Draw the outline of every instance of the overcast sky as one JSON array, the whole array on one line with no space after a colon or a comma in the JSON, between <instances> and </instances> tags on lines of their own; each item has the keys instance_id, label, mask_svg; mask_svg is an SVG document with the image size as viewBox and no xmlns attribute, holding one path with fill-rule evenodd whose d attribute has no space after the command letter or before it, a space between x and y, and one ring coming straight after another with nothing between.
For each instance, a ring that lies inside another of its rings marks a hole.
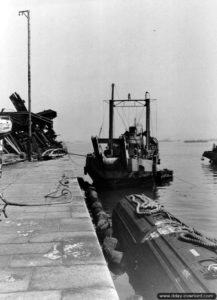
<instances>
[{"instance_id":1,"label":"overcast sky","mask_svg":"<svg viewBox=\"0 0 217 300\"><path fill-rule=\"evenodd\" d=\"M217 2L206 0L163 0L159 1L133 0L28 0L1 0L0 37L1 41L0 54L0 108L13 108L8 96L16 91L23 99L28 100L27 77L27 19L23 16L18 16L18 11L30 9L31 17L31 58L32 80L32 111L37 112L49 108L57 111L58 117L55 121L55 130L66 140L88 140L91 135L98 134L103 118L103 111L109 110L102 101L111 97L111 83L115 82L117 89L114 97L126 98L130 91L131 97L143 98L146 91L158 101L152 102L152 124L153 132L159 139L166 138L180 139L217 137ZM116 123L116 133L121 134L121 118ZM108 134L106 117L104 135ZM125 113L126 120L129 116Z\"/></svg>"}]
</instances>

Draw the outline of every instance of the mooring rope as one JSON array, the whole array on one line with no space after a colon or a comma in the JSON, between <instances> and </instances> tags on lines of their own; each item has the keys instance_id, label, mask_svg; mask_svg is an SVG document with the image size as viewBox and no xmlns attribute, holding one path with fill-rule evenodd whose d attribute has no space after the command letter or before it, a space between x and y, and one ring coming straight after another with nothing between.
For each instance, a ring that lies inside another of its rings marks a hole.
<instances>
[{"instance_id":1,"label":"mooring rope","mask_svg":"<svg viewBox=\"0 0 217 300\"><path fill-rule=\"evenodd\" d=\"M151 200L143 194L134 194L129 196L130 200L137 205L135 209L137 214L140 215L144 215L149 216L154 214L156 215L162 213L160 214L165 214L165 217L168 218L168 223L166 219L164 223L165 224L169 224L174 226L172 227L179 227L179 231L180 233L178 237L180 240L198 245L213 250L217 250L217 239L204 236L203 234L191 227L186 225L169 213L169 212L165 211L163 206Z\"/></svg>"},{"instance_id":2,"label":"mooring rope","mask_svg":"<svg viewBox=\"0 0 217 300\"><path fill-rule=\"evenodd\" d=\"M57 186L56 190L44 196L46 198L52 198L56 199L62 197L62 196L67 197L65 196L70 196L70 201L46 203L39 203L35 204L21 203L13 202L9 201L4 198L3 193L0 193L0 200L4 203L2 209L0 209L0 216L2 212L7 219L8 217L6 211L7 206L29 207L31 207L48 206L64 204L68 204L71 203L72 197L72 192L68 189L68 185L69 181L64 178L66 177L64 175L63 177L59 182L58 186ZM59 195L54 195L58 192L61 185L64 186ZM65 179L65 181L65 182L62 181Z\"/></svg>"},{"instance_id":3,"label":"mooring rope","mask_svg":"<svg viewBox=\"0 0 217 300\"><path fill-rule=\"evenodd\" d=\"M134 202L136 205L136 213L140 215L151 215L155 213L159 212L163 210L163 206L159 204L154 202L153 200L151 203L149 199L145 197L145 195L134 194L129 196L133 203ZM135 199L138 198L139 198L139 200Z\"/></svg>"},{"instance_id":4,"label":"mooring rope","mask_svg":"<svg viewBox=\"0 0 217 300\"><path fill-rule=\"evenodd\" d=\"M174 176L174 177L183 182L193 186L196 187L200 187L200 186L194 183L189 182L191 181L184 180L184 179L177 176Z\"/></svg>"},{"instance_id":5,"label":"mooring rope","mask_svg":"<svg viewBox=\"0 0 217 300\"><path fill-rule=\"evenodd\" d=\"M213 250L217 250L217 241L215 238L205 237L204 235L199 232L193 229L190 229L190 226L189 229L187 232L183 232L179 235L179 239L184 241L187 242L189 242L198 245L208 248L212 249Z\"/></svg>"}]
</instances>

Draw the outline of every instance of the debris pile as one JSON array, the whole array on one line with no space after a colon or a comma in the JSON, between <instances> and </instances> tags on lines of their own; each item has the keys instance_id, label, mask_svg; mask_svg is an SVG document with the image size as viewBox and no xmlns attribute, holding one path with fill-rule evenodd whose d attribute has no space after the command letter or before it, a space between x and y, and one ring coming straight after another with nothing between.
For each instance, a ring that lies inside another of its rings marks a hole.
<instances>
[{"instance_id":1,"label":"debris pile","mask_svg":"<svg viewBox=\"0 0 217 300\"><path fill-rule=\"evenodd\" d=\"M8 116L11 118L13 125L11 133L4 138L4 153L12 153L18 155L22 158L25 158L28 150L28 127L29 113L25 105L25 101L15 92L9 97L14 106L17 111L6 111L3 109L0 113L3 116ZM53 128L53 119L57 117L57 112L50 109L37 113L31 113L32 127L32 138L31 142L32 146L32 156L40 160L43 152L48 149L63 148L62 143L56 140L57 136Z\"/></svg>"}]
</instances>

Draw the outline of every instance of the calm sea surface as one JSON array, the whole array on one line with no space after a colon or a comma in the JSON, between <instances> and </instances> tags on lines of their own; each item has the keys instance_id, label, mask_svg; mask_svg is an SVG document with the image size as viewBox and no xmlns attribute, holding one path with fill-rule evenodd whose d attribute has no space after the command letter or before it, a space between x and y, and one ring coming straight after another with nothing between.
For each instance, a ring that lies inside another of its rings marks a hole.
<instances>
[{"instance_id":1,"label":"calm sea surface","mask_svg":"<svg viewBox=\"0 0 217 300\"><path fill-rule=\"evenodd\" d=\"M165 142L160 143L161 168L167 168L174 171L174 181L169 185L152 190L138 189L127 189L116 191L107 191L100 194L105 210L111 213L117 202L125 195L137 192L141 192L153 199L164 205L166 210L170 212L186 224L191 226L208 236L217 238L217 168L210 165L208 160L201 160L202 153L206 150L211 150L212 146L212 142L204 143ZM126 300L137 293L129 283L127 274L126 273L119 276L115 274L113 277L120 299ZM80 154L85 154L92 151L91 145L83 142L70 143L66 143L70 153ZM81 156L77 156L72 154L71 158L74 162L77 168L77 174L83 177L83 169L85 158ZM88 176L84 178L88 181Z\"/></svg>"}]
</instances>

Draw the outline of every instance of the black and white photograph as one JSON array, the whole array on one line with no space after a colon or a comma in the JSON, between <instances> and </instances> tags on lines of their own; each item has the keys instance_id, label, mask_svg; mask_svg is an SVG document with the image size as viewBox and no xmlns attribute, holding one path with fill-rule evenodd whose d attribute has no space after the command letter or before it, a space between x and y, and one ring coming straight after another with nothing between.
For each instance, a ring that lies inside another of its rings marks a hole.
<instances>
[{"instance_id":1,"label":"black and white photograph","mask_svg":"<svg viewBox=\"0 0 217 300\"><path fill-rule=\"evenodd\" d=\"M3 0L0 3L1 14L0 21L0 269L0 300L102 300L217 299L217 2L211 0Z\"/></svg>"}]
</instances>

